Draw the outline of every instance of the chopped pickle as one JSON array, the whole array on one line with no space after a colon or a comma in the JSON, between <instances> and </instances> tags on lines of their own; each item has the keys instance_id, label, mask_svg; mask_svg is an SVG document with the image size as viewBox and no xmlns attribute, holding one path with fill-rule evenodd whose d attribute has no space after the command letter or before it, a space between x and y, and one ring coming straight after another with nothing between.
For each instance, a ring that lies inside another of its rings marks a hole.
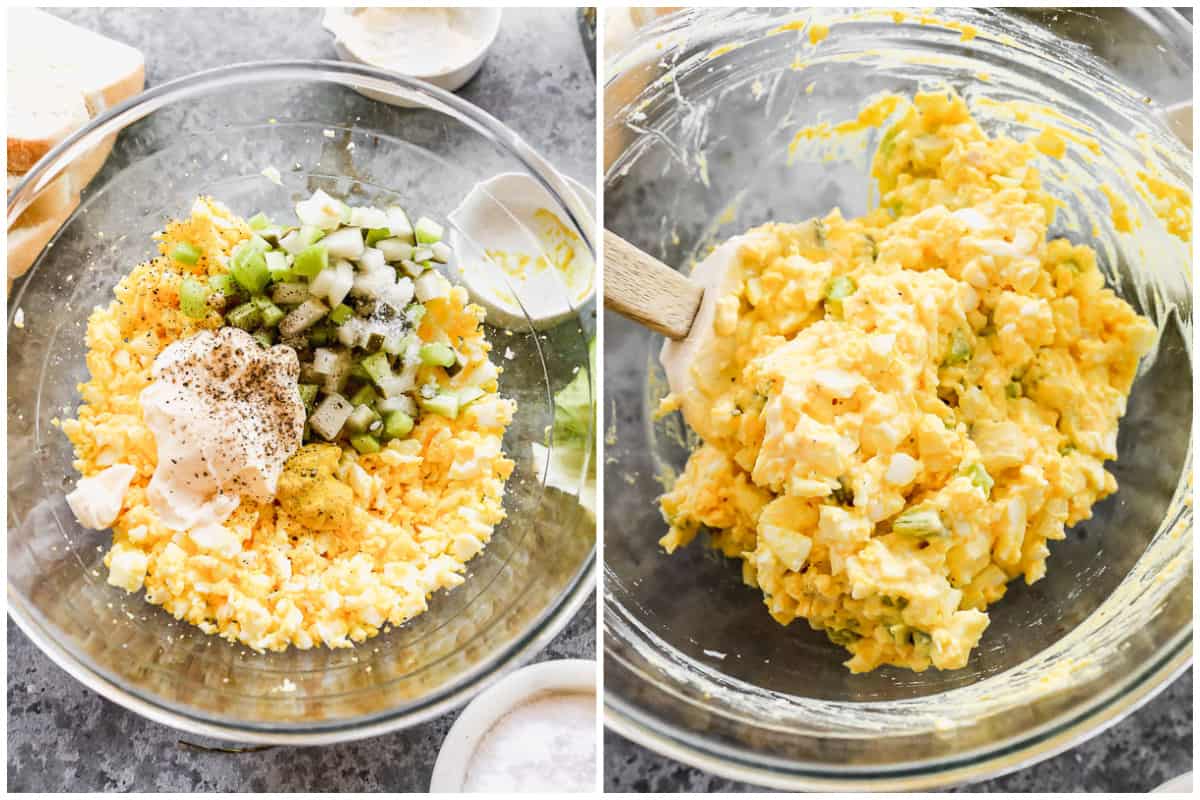
<instances>
[{"instance_id":1,"label":"chopped pickle","mask_svg":"<svg viewBox=\"0 0 1200 800\"><path fill-rule=\"evenodd\" d=\"M262 323L262 313L255 303L251 301L242 304L227 314L226 320L229 325L250 332L258 328Z\"/></svg>"},{"instance_id":2,"label":"chopped pickle","mask_svg":"<svg viewBox=\"0 0 1200 800\"><path fill-rule=\"evenodd\" d=\"M357 406L347 419L345 424L349 431L353 433L362 433L367 431L372 425L372 424L380 419L378 414L368 405L362 404Z\"/></svg>"},{"instance_id":3,"label":"chopped pickle","mask_svg":"<svg viewBox=\"0 0 1200 800\"><path fill-rule=\"evenodd\" d=\"M315 384L301 383L298 388L302 402L303 402L307 412L311 413L317 397L319 386Z\"/></svg>"},{"instance_id":4,"label":"chopped pickle","mask_svg":"<svg viewBox=\"0 0 1200 800\"><path fill-rule=\"evenodd\" d=\"M350 399L351 403L357 406L367 405L369 406L374 405L378 398L378 394L371 385L364 385L353 394Z\"/></svg>"},{"instance_id":5,"label":"chopped pickle","mask_svg":"<svg viewBox=\"0 0 1200 800\"><path fill-rule=\"evenodd\" d=\"M335 325L341 325L351 318L354 312L351 308L343 303L333 308L329 315L329 320Z\"/></svg>"}]
</instances>

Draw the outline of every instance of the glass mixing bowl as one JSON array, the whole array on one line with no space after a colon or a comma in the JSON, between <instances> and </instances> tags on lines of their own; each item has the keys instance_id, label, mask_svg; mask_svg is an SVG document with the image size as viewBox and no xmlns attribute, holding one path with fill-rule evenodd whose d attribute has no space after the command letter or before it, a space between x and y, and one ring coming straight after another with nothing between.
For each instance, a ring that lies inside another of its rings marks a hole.
<instances>
[{"instance_id":1,"label":"glass mixing bowl","mask_svg":"<svg viewBox=\"0 0 1200 800\"><path fill-rule=\"evenodd\" d=\"M936 13L943 20L893 19L893 11L738 9L681 12L640 33L610 71L605 84L605 226L668 264L687 265L715 243L768 220L797 221L840 207L847 217L863 214L872 198L867 169L882 130L788 148L800 127L853 119L871 94L950 85L965 97L988 132L1025 137L1050 119L1098 142L1099 156L1073 142L1062 162L1040 164L1046 183L1063 202L1053 232L1096 246L1111 286L1158 325L1161 341L1142 366L1120 429L1119 460L1110 465L1122 487L1052 549L1046 577L1030 587L1019 581L990 612L991 624L965 669L916 673L889 668L854 676L841 665L847 654L800 620L785 629L769 618L759 591L742 584L740 567L697 543L667 557L655 542L666 530L655 500L686 459L685 433L677 413L656 422L652 413L666 386L657 355L661 339L610 313L605 316L605 669L607 725L640 744L720 775L782 789L911 789L979 779L1049 756L1114 722L1183 670L1191 654L1192 583L1191 436L1191 245L1173 236L1136 186L1138 170L1152 170L1191 193L1191 156L1155 112L1160 106L1191 96L1191 27L1171 11L1040 12L1018 15L969 8ZM1134 233L1116 232L1101 183L1129 198ZM1123 53L1138 75L1119 77L1098 53ZM1027 101L1024 116L990 101ZM824 41L812 23L830 26Z\"/></svg>"},{"instance_id":2,"label":"glass mixing bowl","mask_svg":"<svg viewBox=\"0 0 1200 800\"><path fill-rule=\"evenodd\" d=\"M550 641L589 597L594 586L595 523L571 492L548 487L531 454L530 442L544 443L553 418L552 395L588 366L588 316L581 313L546 332L528 325L488 330L502 374L501 393L518 401L518 412L503 442L516 465L504 500L508 516L482 553L469 563L465 584L434 595L426 614L351 649L255 654L176 620L162 610L107 584L102 559L110 534L80 528L63 500L76 477L71 446L53 421L73 415L80 399L75 385L86 379L84 330L92 307L110 302L117 279L157 251L150 237L168 217L187 215L197 194L213 195L244 216L262 210L279 220L291 214L291 204L320 187L355 204L400 202L442 221L476 184L501 173L522 173L540 182L555 203L549 210L574 224L590 250L591 221L585 206L548 162L491 116L448 93L371 68L334 62L280 62L221 67L157 87L97 118L44 159L9 199L9 224L76 160L122 129L122 144L86 192L82 202L10 297L8 337L8 596L10 613L25 633L59 665L95 691L154 720L196 733L241 741L308 744L363 737L421 722L453 708ZM397 94L422 110L403 111L359 97L355 88ZM280 170L282 187L260 174L268 166Z\"/></svg>"}]
</instances>

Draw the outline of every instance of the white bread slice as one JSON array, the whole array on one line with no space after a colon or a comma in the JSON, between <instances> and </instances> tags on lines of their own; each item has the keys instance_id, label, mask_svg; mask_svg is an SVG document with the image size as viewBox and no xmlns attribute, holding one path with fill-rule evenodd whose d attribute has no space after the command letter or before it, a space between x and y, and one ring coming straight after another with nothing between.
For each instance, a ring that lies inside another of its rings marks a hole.
<instances>
[{"instance_id":1,"label":"white bread slice","mask_svg":"<svg viewBox=\"0 0 1200 800\"><path fill-rule=\"evenodd\" d=\"M7 142L9 194L22 175L61 140L94 116L143 90L145 82L144 56L135 49L33 8L11 9L8 14L8 61ZM46 242L79 203L79 193L102 167L116 139L113 135L74 162L52 186L46 189L8 232L8 283L28 269Z\"/></svg>"},{"instance_id":2,"label":"white bread slice","mask_svg":"<svg viewBox=\"0 0 1200 800\"><path fill-rule=\"evenodd\" d=\"M137 49L76 26L36 8L11 9L8 15L8 173L21 174L73 130L90 118L136 94L144 88L145 76L144 57ZM107 156L105 152L78 172L84 184L94 175Z\"/></svg>"},{"instance_id":3,"label":"white bread slice","mask_svg":"<svg viewBox=\"0 0 1200 800\"><path fill-rule=\"evenodd\" d=\"M78 89L66 84L22 79L14 74L11 62L8 73L7 118L8 125L7 146L7 171L22 175L64 138L87 122L90 117L84 97Z\"/></svg>"},{"instance_id":4,"label":"white bread slice","mask_svg":"<svg viewBox=\"0 0 1200 800\"><path fill-rule=\"evenodd\" d=\"M8 57L10 74L15 62L19 69L36 68L46 72L36 80L71 85L81 91L89 108L90 116L94 116L141 91L145 82L145 67L143 54L133 47L75 25L46 12L30 8L13 8L8 13Z\"/></svg>"}]
</instances>

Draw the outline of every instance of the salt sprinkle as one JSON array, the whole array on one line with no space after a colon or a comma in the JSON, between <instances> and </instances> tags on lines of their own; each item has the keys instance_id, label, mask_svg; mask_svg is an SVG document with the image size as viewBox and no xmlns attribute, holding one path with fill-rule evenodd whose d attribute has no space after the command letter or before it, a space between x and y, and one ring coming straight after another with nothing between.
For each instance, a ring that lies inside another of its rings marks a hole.
<instances>
[{"instance_id":1,"label":"salt sprinkle","mask_svg":"<svg viewBox=\"0 0 1200 800\"><path fill-rule=\"evenodd\" d=\"M558 693L540 694L502 717L482 737L470 759L462 792L589 792L595 789L597 772L596 753L597 749L595 695L586 693Z\"/></svg>"}]
</instances>

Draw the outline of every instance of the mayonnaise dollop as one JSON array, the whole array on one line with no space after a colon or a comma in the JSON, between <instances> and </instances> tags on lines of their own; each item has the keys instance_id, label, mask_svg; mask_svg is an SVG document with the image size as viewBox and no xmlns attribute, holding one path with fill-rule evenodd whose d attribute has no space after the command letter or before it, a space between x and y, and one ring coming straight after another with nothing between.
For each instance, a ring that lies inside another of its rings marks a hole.
<instances>
[{"instance_id":1,"label":"mayonnaise dollop","mask_svg":"<svg viewBox=\"0 0 1200 800\"><path fill-rule=\"evenodd\" d=\"M158 464L147 490L148 501L167 528L181 530L225 522L245 497L261 503L272 500L283 464L300 447L306 412L298 391L299 364L294 350L280 345L264 350L249 334L237 328L224 328L216 333L205 331L171 344L156 358L152 371L154 381L139 397L145 421L155 436Z\"/></svg>"}]
</instances>

